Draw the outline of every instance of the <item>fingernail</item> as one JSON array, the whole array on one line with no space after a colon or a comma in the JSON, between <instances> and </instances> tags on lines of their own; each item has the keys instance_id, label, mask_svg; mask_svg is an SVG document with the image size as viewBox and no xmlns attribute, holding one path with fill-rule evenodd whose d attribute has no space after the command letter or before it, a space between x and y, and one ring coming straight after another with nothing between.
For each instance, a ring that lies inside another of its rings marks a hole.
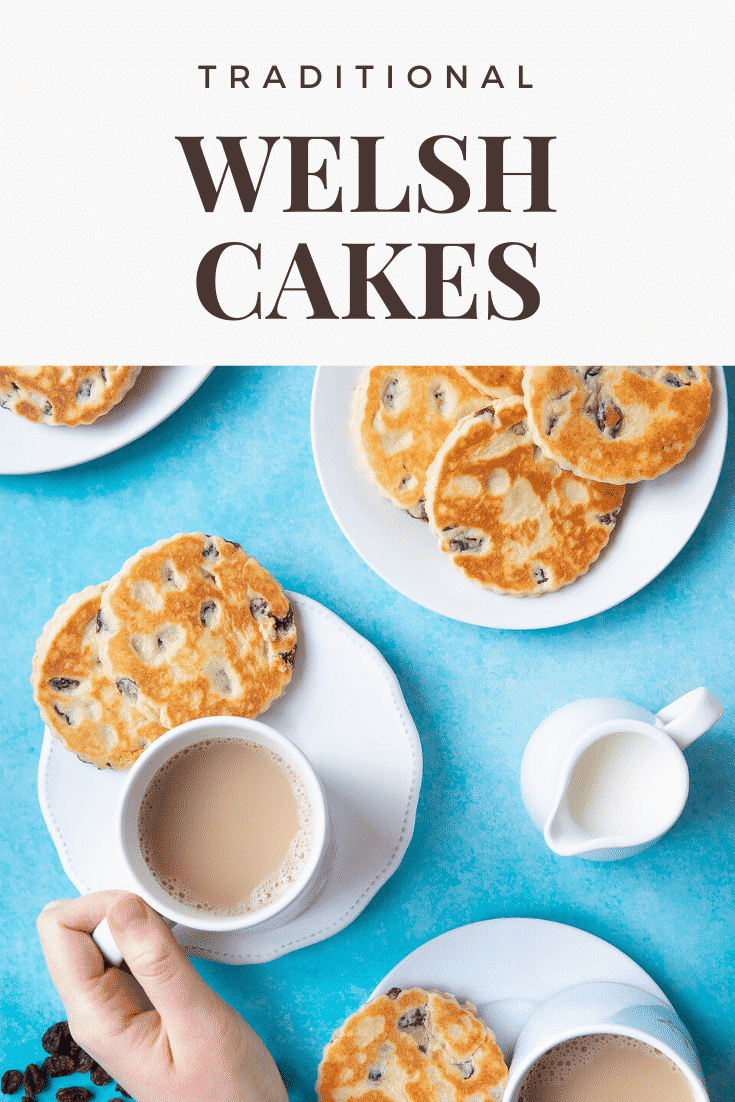
<instances>
[{"instance_id":1,"label":"fingernail","mask_svg":"<svg viewBox=\"0 0 735 1102\"><path fill-rule=\"evenodd\" d=\"M122 931L139 927L147 921L147 914L144 903L136 895L129 895L116 902L108 915L108 919L117 930Z\"/></svg>"}]
</instances>

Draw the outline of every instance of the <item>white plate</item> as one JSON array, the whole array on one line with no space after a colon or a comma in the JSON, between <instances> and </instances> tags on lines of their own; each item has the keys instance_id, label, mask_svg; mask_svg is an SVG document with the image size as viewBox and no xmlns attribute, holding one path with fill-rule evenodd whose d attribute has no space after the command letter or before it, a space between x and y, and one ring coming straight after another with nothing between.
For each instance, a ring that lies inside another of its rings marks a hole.
<instances>
[{"instance_id":1,"label":"white plate","mask_svg":"<svg viewBox=\"0 0 735 1102\"><path fill-rule=\"evenodd\" d=\"M603 940L571 926L543 920L523 918L505 918L478 922L451 930L424 944L401 961L377 986L371 997L386 993L393 987L407 988L415 986L449 993L472 1002L495 1034L505 1060L509 1062L521 1029L532 1013L555 992L576 984L600 981L618 982L638 987L671 1005L662 991L642 969L623 953Z\"/></svg>"},{"instance_id":2,"label":"white plate","mask_svg":"<svg viewBox=\"0 0 735 1102\"><path fill-rule=\"evenodd\" d=\"M144 367L133 386L118 405L91 425L71 427L35 424L7 410L0 410L0 474L28 474L68 468L110 453L138 438L162 422L188 399L212 371L214 367Z\"/></svg>"},{"instance_id":3,"label":"white plate","mask_svg":"<svg viewBox=\"0 0 735 1102\"><path fill-rule=\"evenodd\" d=\"M334 832L333 865L323 889L307 911L278 930L205 934L177 925L173 932L189 955L235 964L264 962L332 936L352 922L398 867L412 835L422 773L421 744L395 675L376 649L330 611L307 597L290 593L298 628L298 654L292 681L285 692L260 719L289 737L306 754L320 777L327 795ZM67 752L46 728L39 762L38 785L40 807L65 871L80 893L127 886L113 844L116 806L125 775L111 770L98 770Z\"/></svg>"},{"instance_id":4,"label":"white plate","mask_svg":"<svg viewBox=\"0 0 735 1102\"><path fill-rule=\"evenodd\" d=\"M628 488L619 521L606 548L588 573L569 586L534 599L499 595L473 584L442 555L427 524L414 520L382 497L360 466L349 430L352 392L363 367L319 367L315 377L312 396L311 424L314 461L326 500L343 533L363 560L394 589L426 608L456 620L487 627L518 629L543 628L575 622L603 611L628 598L656 577L683 547L697 527L714 491L723 461L727 434L727 404L723 369L714 368L712 408L700 438L685 460L660 478Z\"/></svg>"}]
</instances>

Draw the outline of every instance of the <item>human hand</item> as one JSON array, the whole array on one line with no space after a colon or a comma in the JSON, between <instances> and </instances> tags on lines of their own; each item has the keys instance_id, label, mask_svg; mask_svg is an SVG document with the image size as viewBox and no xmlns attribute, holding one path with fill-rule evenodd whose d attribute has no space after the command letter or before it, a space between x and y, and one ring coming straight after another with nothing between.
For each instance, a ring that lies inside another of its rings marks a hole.
<instances>
[{"instance_id":1,"label":"human hand","mask_svg":"<svg viewBox=\"0 0 735 1102\"><path fill-rule=\"evenodd\" d=\"M139 1102L287 1102L287 1095L275 1063L261 1040L245 1021L202 980L175 941L163 919L136 896L124 892L106 891L48 904L37 918L37 927L49 973L65 1007L72 1037ZM90 935L104 916L130 971L108 967Z\"/></svg>"}]
</instances>

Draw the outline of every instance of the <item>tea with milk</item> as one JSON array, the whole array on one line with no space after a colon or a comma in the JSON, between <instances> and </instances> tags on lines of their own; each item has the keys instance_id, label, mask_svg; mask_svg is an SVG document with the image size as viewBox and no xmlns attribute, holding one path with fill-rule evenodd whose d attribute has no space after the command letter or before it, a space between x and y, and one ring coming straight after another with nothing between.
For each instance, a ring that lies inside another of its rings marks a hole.
<instances>
[{"instance_id":1,"label":"tea with milk","mask_svg":"<svg viewBox=\"0 0 735 1102\"><path fill-rule=\"evenodd\" d=\"M518 1102L694 1102L694 1095L684 1075L668 1057L645 1042L623 1036L603 1034L573 1038L564 1042L545 1053L526 1074L518 1093Z\"/></svg>"},{"instance_id":2,"label":"tea with milk","mask_svg":"<svg viewBox=\"0 0 735 1102\"><path fill-rule=\"evenodd\" d=\"M208 739L179 751L156 772L143 797L138 820L138 836L142 854L153 877L174 901L218 917L245 914L269 905L285 894L302 873L313 842L313 814L308 796L295 772L278 753L241 738Z\"/></svg>"}]
</instances>

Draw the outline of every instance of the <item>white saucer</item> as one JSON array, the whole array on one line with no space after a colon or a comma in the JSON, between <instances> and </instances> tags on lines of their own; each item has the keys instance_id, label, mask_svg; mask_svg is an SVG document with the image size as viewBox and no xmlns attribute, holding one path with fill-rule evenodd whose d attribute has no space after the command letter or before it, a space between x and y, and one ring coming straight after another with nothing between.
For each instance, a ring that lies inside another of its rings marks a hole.
<instances>
[{"instance_id":1,"label":"white saucer","mask_svg":"<svg viewBox=\"0 0 735 1102\"><path fill-rule=\"evenodd\" d=\"M424 607L461 622L494 628L519 629L545 628L575 622L609 609L637 592L664 570L693 534L715 490L724 456L727 434L727 401L723 368L712 369L713 392L710 413L700 437L685 460L660 477L628 488L616 528L597 562L573 584L540 597L519 598L497 594L472 583L440 551L428 525L415 520L381 496L360 465L350 431L351 397L363 367L318 367L314 380L311 413L312 446L315 464L325 498L341 530L363 560L394 589Z\"/></svg>"},{"instance_id":2,"label":"white saucer","mask_svg":"<svg viewBox=\"0 0 735 1102\"><path fill-rule=\"evenodd\" d=\"M505 918L478 922L453 929L420 946L400 962L378 985L370 997L386 993L393 987L408 988L414 986L442 991L473 1002L480 1015L494 1032L505 1061L509 1062L522 1027L537 1007L557 991L579 983L606 981L628 984L642 989L671 1005L662 991L645 972L627 956L606 942L586 932L570 926L549 921L523 918Z\"/></svg>"},{"instance_id":3,"label":"white saucer","mask_svg":"<svg viewBox=\"0 0 735 1102\"><path fill-rule=\"evenodd\" d=\"M28 474L68 468L113 452L143 435L166 419L188 399L215 368L211 367L144 367L132 388L110 412L91 424L73 427L35 424L9 411L0 410L0 474Z\"/></svg>"},{"instance_id":4,"label":"white saucer","mask_svg":"<svg viewBox=\"0 0 735 1102\"><path fill-rule=\"evenodd\" d=\"M412 835L422 773L421 743L395 675L376 649L329 610L305 596L290 593L298 629L298 651L293 678L285 693L261 718L289 738L306 754L325 786L334 832L333 864L328 879L314 903L291 923L275 930L207 934L176 926L173 932L189 955L235 964L264 962L332 936L352 922L398 867ZM61 745L46 728L39 762L38 787L40 806L65 871L80 893L127 886L112 843L117 800L125 775L83 763Z\"/></svg>"}]
</instances>

